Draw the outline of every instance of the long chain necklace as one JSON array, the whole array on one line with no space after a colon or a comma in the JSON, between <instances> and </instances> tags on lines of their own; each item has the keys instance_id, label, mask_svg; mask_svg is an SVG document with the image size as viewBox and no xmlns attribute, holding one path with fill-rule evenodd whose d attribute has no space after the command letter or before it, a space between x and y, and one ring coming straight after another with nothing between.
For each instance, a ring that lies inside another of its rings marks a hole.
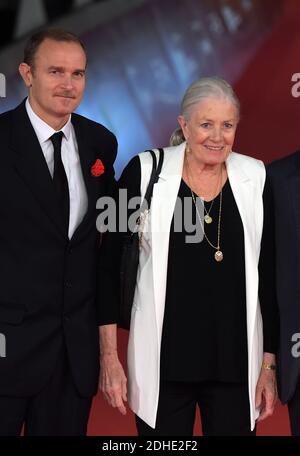
<instances>
[{"instance_id":1,"label":"long chain necklace","mask_svg":"<svg viewBox=\"0 0 300 456\"><path fill-rule=\"evenodd\" d=\"M211 247L216 250L214 257L217 262L221 262L223 260L224 256L220 248L220 230L221 224L222 202L222 189L221 187L220 195L219 212L218 219L217 240L217 244L216 246L212 244L212 243L208 238L205 232L205 228L203 223L202 222L201 217L199 213L195 198L194 193L191 188L189 176L189 172L187 172L187 177L188 179L189 186L194 204L195 206L197 215L203 232L205 238ZM187 169L187 171L189 170L189 166L186 159ZM205 207L204 203L200 197L201 201L204 207ZM221 171L221 176L222 174L222 169Z\"/></svg>"},{"instance_id":2,"label":"long chain necklace","mask_svg":"<svg viewBox=\"0 0 300 456\"><path fill-rule=\"evenodd\" d=\"M211 203L209 209L207 210L205 205L203 202L204 212L205 210L204 220L207 224L211 224L213 220L213 219L210 214L210 212L212 208L216 197L211 201ZM221 174L220 179L217 183L217 186L215 191L214 194L216 194L216 192L220 185L221 181L222 173Z\"/></svg>"},{"instance_id":3,"label":"long chain necklace","mask_svg":"<svg viewBox=\"0 0 300 456\"><path fill-rule=\"evenodd\" d=\"M215 249L216 251L214 255L215 260L218 262L222 261L224 257L223 253L220 249L220 227L221 221L222 201L222 191L221 189L220 195L220 199L219 212L218 221L217 242L217 246L213 245L209 239L208 238L205 232L205 227L203 226L196 202L194 194L194 193L191 189L191 193L196 210L199 221L205 238L211 247Z\"/></svg>"}]
</instances>

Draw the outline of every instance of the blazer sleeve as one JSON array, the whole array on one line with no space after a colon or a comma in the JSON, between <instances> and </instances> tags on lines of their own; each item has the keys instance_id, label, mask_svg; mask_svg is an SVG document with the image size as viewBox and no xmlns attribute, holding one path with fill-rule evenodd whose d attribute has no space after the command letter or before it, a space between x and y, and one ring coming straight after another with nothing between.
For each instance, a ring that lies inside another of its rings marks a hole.
<instances>
[{"instance_id":1,"label":"blazer sleeve","mask_svg":"<svg viewBox=\"0 0 300 456\"><path fill-rule=\"evenodd\" d=\"M275 268L276 257L275 252L275 239L273 215L274 214L271 184L267 173L263 194L264 212L264 219L259 266L259 295L263 324L263 334L264 352L277 353L279 342L279 313L276 295Z\"/></svg>"},{"instance_id":2,"label":"blazer sleeve","mask_svg":"<svg viewBox=\"0 0 300 456\"><path fill-rule=\"evenodd\" d=\"M119 316L120 284L120 266L122 247L122 242L124 234L121 230L124 220L120 224L119 213L126 218L126 226L129 216L137 209L128 210L128 201L134 197L140 197L141 168L139 157L135 156L128 164L125 168L120 178L114 195L114 199L116 206L116 231L108 231L102 235L97 282L97 295L98 325L105 325L118 323ZM122 197L118 197L123 191ZM123 196L126 191L126 197ZM123 204L127 205L126 209Z\"/></svg>"}]
</instances>

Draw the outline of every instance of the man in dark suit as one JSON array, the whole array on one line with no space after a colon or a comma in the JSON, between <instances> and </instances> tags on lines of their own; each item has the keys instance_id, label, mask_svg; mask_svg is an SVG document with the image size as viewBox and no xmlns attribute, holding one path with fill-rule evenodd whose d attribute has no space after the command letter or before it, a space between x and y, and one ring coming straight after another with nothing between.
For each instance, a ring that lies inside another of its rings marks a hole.
<instances>
[{"instance_id":1,"label":"man in dark suit","mask_svg":"<svg viewBox=\"0 0 300 456\"><path fill-rule=\"evenodd\" d=\"M280 318L280 346L278 360L278 374L279 394L283 403L287 403L289 412L292 435L300 436L300 305L300 151L273 163L268 167L268 175L272 187L275 239L276 271L276 287Z\"/></svg>"},{"instance_id":2,"label":"man in dark suit","mask_svg":"<svg viewBox=\"0 0 300 456\"><path fill-rule=\"evenodd\" d=\"M97 390L99 371L99 339L98 324L102 324L103 354L105 354L105 332L115 328L113 316L110 322L101 313L101 305L96 298L96 282L100 235L96 228L96 202L99 197L112 194L114 186L113 164L116 156L117 144L115 136L103 126L73 113L81 101L85 85L86 53L83 45L77 37L63 30L53 29L36 33L28 42L19 71L28 89L28 98L15 109L0 115L1 160L0 173L0 330L1 338L0 361L0 435L20 435L23 423L25 435L85 435L92 398ZM115 354L113 363L123 379L124 374Z\"/></svg>"}]
</instances>

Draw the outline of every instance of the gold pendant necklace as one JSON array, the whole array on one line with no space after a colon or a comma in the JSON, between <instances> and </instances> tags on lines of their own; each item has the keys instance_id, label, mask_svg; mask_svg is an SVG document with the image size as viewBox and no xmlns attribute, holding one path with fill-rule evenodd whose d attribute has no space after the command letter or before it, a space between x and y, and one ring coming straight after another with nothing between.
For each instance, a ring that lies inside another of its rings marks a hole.
<instances>
[{"instance_id":1,"label":"gold pendant necklace","mask_svg":"<svg viewBox=\"0 0 300 456\"><path fill-rule=\"evenodd\" d=\"M205 202L203 198L203 205L205 213L204 220L206 224L211 224L213 220L213 219L210 214L212 208L215 200L215 197L211 202L209 209L207 210L205 206ZM214 193L215 194L218 188L221 187L221 182L222 174L221 172L219 181L218 181L216 189Z\"/></svg>"},{"instance_id":2,"label":"gold pendant necklace","mask_svg":"<svg viewBox=\"0 0 300 456\"><path fill-rule=\"evenodd\" d=\"M222 190L221 188L220 197L219 214L218 219L218 223L217 242L217 246L213 245L209 239L208 238L205 232L204 225L202 224L201 217L199 213L194 194L194 192L190 189L192 197L196 210L197 215L203 232L205 238L211 247L216 250L214 257L217 262L221 262L222 261L224 257L223 253L220 249L220 227L221 221L222 201Z\"/></svg>"},{"instance_id":3,"label":"gold pendant necklace","mask_svg":"<svg viewBox=\"0 0 300 456\"><path fill-rule=\"evenodd\" d=\"M218 219L217 242L217 246L213 245L206 235L205 230L204 224L202 222L201 217L199 213L195 198L194 193L191 188L189 176L189 164L186 158L187 170L187 174L188 182L192 197L195 207L196 211L203 233L206 240L212 248L216 250L214 255L214 259L218 262L223 261L224 257L223 253L220 249L220 229L221 223L222 201L222 186L221 187L220 195L219 212ZM204 217L205 222L209 224L212 222L212 218L210 217L209 213L212 207L214 200L213 200L208 212L206 210L204 202L200 197L200 199L206 212L206 214ZM221 174L220 181L222 185L222 183L222 172L223 168L221 168Z\"/></svg>"},{"instance_id":4,"label":"gold pendant necklace","mask_svg":"<svg viewBox=\"0 0 300 456\"><path fill-rule=\"evenodd\" d=\"M214 256L216 261L219 262L223 260L223 253L219 250L216 251Z\"/></svg>"},{"instance_id":5,"label":"gold pendant necklace","mask_svg":"<svg viewBox=\"0 0 300 456\"><path fill-rule=\"evenodd\" d=\"M209 214L208 212L204 217L205 222L208 224L212 223L213 219L212 218Z\"/></svg>"},{"instance_id":6,"label":"gold pendant necklace","mask_svg":"<svg viewBox=\"0 0 300 456\"><path fill-rule=\"evenodd\" d=\"M214 198L211 203L208 212L205 206L205 203L203 199L203 206L206 213L204 217L204 220L207 224L211 224L213 220L210 214L210 212L212 208L215 198Z\"/></svg>"}]
</instances>

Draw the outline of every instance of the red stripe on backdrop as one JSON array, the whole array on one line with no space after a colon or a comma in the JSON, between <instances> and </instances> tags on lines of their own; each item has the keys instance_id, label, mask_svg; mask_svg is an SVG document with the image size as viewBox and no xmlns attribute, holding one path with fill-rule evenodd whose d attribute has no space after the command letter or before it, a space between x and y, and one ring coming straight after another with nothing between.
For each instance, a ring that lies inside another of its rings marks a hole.
<instances>
[{"instance_id":1,"label":"red stripe on backdrop","mask_svg":"<svg viewBox=\"0 0 300 456\"><path fill-rule=\"evenodd\" d=\"M290 80L294 73L300 72L300 2L293 0L285 0L284 15L273 31L269 39L265 42L236 85L236 89L242 103L242 117L238 132L235 150L239 152L257 157L267 162L288 154L300 148L300 98L294 98L290 92L294 83ZM100 394L94 399L89 425L89 435L135 435L134 417L129 410L126 417L121 416L118 412L107 405ZM287 408L278 403L274 415L258 425L258 435L273 436L281 436L290 435ZM127 333L119 330L119 342L121 357L125 365L125 354L127 342ZM200 419L198 413L195 425L195 434L200 436Z\"/></svg>"},{"instance_id":2,"label":"red stripe on backdrop","mask_svg":"<svg viewBox=\"0 0 300 456\"><path fill-rule=\"evenodd\" d=\"M299 27L300 15L300 2L293 0L286 0L284 12L282 19L246 70L240 80L235 86L242 105L242 117L237 135L236 150L248 155L254 156L268 162L286 155L300 148L300 136L299 132L300 116L300 98L294 98L290 92L294 83L290 80L294 73L300 72L300 31Z\"/></svg>"}]
</instances>

